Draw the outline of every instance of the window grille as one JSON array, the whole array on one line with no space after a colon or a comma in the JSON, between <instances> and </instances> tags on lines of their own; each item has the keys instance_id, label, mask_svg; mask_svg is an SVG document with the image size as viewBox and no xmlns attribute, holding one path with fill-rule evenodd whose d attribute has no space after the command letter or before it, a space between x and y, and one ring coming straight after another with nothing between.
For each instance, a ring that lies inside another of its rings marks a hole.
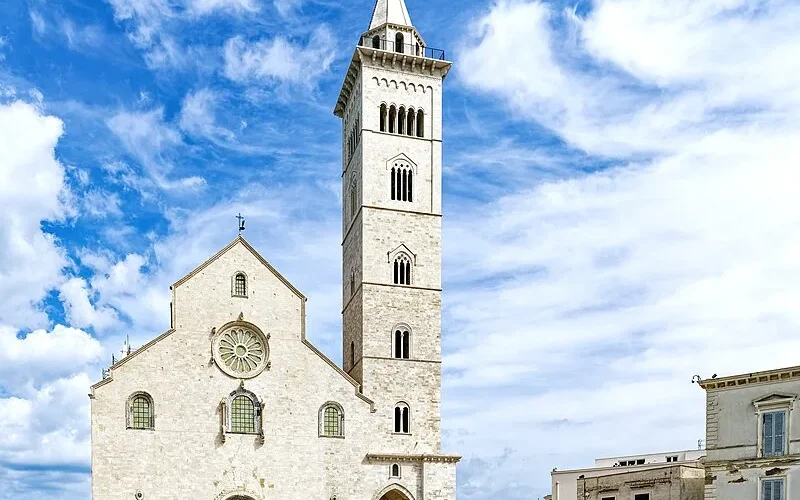
<instances>
[{"instance_id":1,"label":"window grille","mask_svg":"<svg viewBox=\"0 0 800 500\"><path fill-rule=\"evenodd\" d=\"M230 432L235 433L256 433L255 418L255 407L251 399L243 394L234 399L231 405L230 426Z\"/></svg>"},{"instance_id":2,"label":"window grille","mask_svg":"<svg viewBox=\"0 0 800 500\"><path fill-rule=\"evenodd\" d=\"M240 273L235 276L234 285L234 293L236 296L247 297L247 280L245 274Z\"/></svg>"},{"instance_id":3,"label":"window grille","mask_svg":"<svg viewBox=\"0 0 800 500\"><path fill-rule=\"evenodd\" d=\"M325 409L324 416L324 431L325 435L330 436L336 436L340 435L339 430L339 412L335 407L329 406Z\"/></svg>"},{"instance_id":4,"label":"window grille","mask_svg":"<svg viewBox=\"0 0 800 500\"><path fill-rule=\"evenodd\" d=\"M145 395L139 395L134 397L131 403L131 427L137 429L148 429L153 427L153 415L151 402Z\"/></svg>"}]
</instances>

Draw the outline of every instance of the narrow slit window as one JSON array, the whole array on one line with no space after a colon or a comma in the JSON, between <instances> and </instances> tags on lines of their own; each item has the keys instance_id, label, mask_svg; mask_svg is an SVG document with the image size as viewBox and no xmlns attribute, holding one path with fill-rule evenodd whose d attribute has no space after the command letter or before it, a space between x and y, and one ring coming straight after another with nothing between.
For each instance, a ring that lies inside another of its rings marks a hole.
<instances>
[{"instance_id":1,"label":"narrow slit window","mask_svg":"<svg viewBox=\"0 0 800 500\"><path fill-rule=\"evenodd\" d=\"M396 127L397 116L397 112L396 108L393 104L389 109L388 123L389 133L395 133Z\"/></svg>"},{"instance_id":2,"label":"narrow slit window","mask_svg":"<svg viewBox=\"0 0 800 500\"><path fill-rule=\"evenodd\" d=\"M395 341L394 358L398 359L402 358L402 333L400 330L396 330L394 335Z\"/></svg>"},{"instance_id":3,"label":"narrow slit window","mask_svg":"<svg viewBox=\"0 0 800 500\"><path fill-rule=\"evenodd\" d=\"M379 125L379 129L382 133L386 131L386 127L387 109L386 104L382 104L380 107L380 114L379 118L380 122Z\"/></svg>"},{"instance_id":4,"label":"narrow slit window","mask_svg":"<svg viewBox=\"0 0 800 500\"><path fill-rule=\"evenodd\" d=\"M402 359L409 359L410 337L410 333L407 331L403 331L402 338Z\"/></svg>"},{"instance_id":5,"label":"narrow slit window","mask_svg":"<svg viewBox=\"0 0 800 500\"><path fill-rule=\"evenodd\" d=\"M409 136L413 136L413 130L415 122L415 111L412 109L408 111L407 115L406 134Z\"/></svg>"},{"instance_id":6,"label":"narrow slit window","mask_svg":"<svg viewBox=\"0 0 800 500\"><path fill-rule=\"evenodd\" d=\"M393 464L391 467L391 477L395 478L399 478L400 476L400 468L399 464Z\"/></svg>"},{"instance_id":7,"label":"narrow slit window","mask_svg":"<svg viewBox=\"0 0 800 500\"><path fill-rule=\"evenodd\" d=\"M403 135L404 133L406 121L406 111L404 107L400 107L399 109L398 116L398 127L397 129L399 134Z\"/></svg>"},{"instance_id":8,"label":"narrow slit window","mask_svg":"<svg viewBox=\"0 0 800 500\"><path fill-rule=\"evenodd\" d=\"M407 192L408 200L409 202L413 202L413 185L412 180L413 172L409 169L408 176L408 181Z\"/></svg>"},{"instance_id":9,"label":"narrow slit window","mask_svg":"<svg viewBox=\"0 0 800 500\"><path fill-rule=\"evenodd\" d=\"M424 138L424 113L422 110L418 110L416 114L416 136L420 138Z\"/></svg>"},{"instance_id":10,"label":"narrow slit window","mask_svg":"<svg viewBox=\"0 0 800 500\"><path fill-rule=\"evenodd\" d=\"M394 167L391 170L390 180L391 184L391 200L395 200L396 198L396 182L395 173L396 171Z\"/></svg>"}]
</instances>

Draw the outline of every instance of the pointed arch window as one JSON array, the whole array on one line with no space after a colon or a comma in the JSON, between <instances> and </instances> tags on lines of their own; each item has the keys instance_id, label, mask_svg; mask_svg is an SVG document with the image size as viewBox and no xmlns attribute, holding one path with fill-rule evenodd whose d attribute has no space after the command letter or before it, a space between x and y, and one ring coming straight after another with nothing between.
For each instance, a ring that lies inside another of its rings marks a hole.
<instances>
[{"instance_id":1,"label":"pointed arch window","mask_svg":"<svg viewBox=\"0 0 800 500\"><path fill-rule=\"evenodd\" d=\"M391 105L389 109L388 122L388 133L395 133L396 129L397 110L395 105Z\"/></svg>"},{"instance_id":2,"label":"pointed arch window","mask_svg":"<svg viewBox=\"0 0 800 500\"><path fill-rule=\"evenodd\" d=\"M410 355L410 335L411 337L410 328L406 325L399 325L394 329L393 336L393 348L392 350L394 359L409 359Z\"/></svg>"},{"instance_id":3,"label":"pointed arch window","mask_svg":"<svg viewBox=\"0 0 800 500\"><path fill-rule=\"evenodd\" d=\"M319 417L319 437L333 437L344 438L344 412L341 406L335 402L327 402L321 407Z\"/></svg>"},{"instance_id":4,"label":"pointed arch window","mask_svg":"<svg viewBox=\"0 0 800 500\"><path fill-rule=\"evenodd\" d=\"M424 138L424 113L421 109L416 112L416 136L420 138Z\"/></svg>"},{"instance_id":5,"label":"pointed arch window","mask_svg":"<svg viewBox=\"0 0 800 500\"><path fill-rule=\"evenodd\" d=\"M262 404L252 392L246 390L241 386L237 390L232 392L224 403L225 408L223 410L226 423L226 432L233 434L257 434L263 437L262 420Z\"/></svg>"},{"instance_id":6,"label":"pointed arch window","mask_svg":"<svg viewBox=\"0 0 800 500\"><path fill-rule=\"evenodd\" d=\"M154 405L153 398L148 394L144 392L137 392L130 396L127 407L127 429L154 430Z\"/></svg>"},{"instance_id":7,"label":"pointed arch window","mask_svg":"<svg viewBox=\"0 0 800 500\"><path fill-rule=\"evenodd\" d=\"M399 285L411 285L411 259L405 254L400 254L394 259L393 270L393 283Z\"/></svg>"},{"instance_id":8,"label":"pointed arch window","mask_svg":"<svg viewBox=\"0 0 800 500\"><path fill-rule=\"evenodd\" d=\"M247 277L245 273L240 271L235 274L233 278L232 291L232 295L235 297L241 297L245 298L248 296L247 283Z\"/></svg>"},{"instance_id":9,"label":"pointed arch window","mask_svg":"<svg viewBox=\"0 0 800 500\"><path fill-rule=\"evenodd\" d=\"M349 196L350 210L351 218L355 217L359 208L358 201L358 185L356 176L354 174L350 187L349 192Z\"/></svg>"},{"instance_id":10,"label":"pointed arch window","mask_svg":"<svg viewBox=\"0 0 800 500\"><path fill-rule=\"evenodd\" d=\"M396 52L400 53L404 53L404 36L403 34L398 32L395 37L395 48Z\"/></svg>"},{"instance_id":11,"label":"pointed arch window","mask_svg":"<svg viewBox=\"0 0 800 500\"><path fill-rule=\"evenodd\" d=\"M381 104L380 108L379 125L379 129L381 132L385 132L386 130L387 112L387 108L386 104Z\"/></svg>"},{"instance_id":12,"label":"pointed arch window","mask_svg":"<svg viewBox=\"0 0 800 500\"><path fill-rule=\"evenodd\" d=\"M394 411L394 432L401 434L410 434L410 410L408 405L402 401L396 404Z\"/></svg>"},{"instance_id":13,"label":"pointed arch window","mask_svg":"<svg viewBox=\"0 0 800 500\"><path fill-rule=\"evenodd\" d=\"M413 202L413 170L409 165L403 162L395 162L390 170L390 186L391 192L390 194L391 200Z\"/></svg>"}]
</instances>

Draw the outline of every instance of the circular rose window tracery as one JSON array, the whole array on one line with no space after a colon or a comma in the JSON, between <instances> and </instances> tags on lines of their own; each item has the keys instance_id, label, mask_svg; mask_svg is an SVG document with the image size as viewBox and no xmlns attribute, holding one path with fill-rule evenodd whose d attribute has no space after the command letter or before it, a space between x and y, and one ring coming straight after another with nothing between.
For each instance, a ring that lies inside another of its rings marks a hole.
<instances>
[{"instance_id":1,"label":"circular rose window tracery","mask_svg":"<svg viewBox=\"0 0 800 500\"><path fill-rule=\"evenodd\" d=\"M225 373L236 378L251 378L256 376L264 370L268 363L269 351L267 339L262 332L252 325L240 324L235 324L220 331L215 337L213 349L216 363Z\"/></svg>"}]
</instances>

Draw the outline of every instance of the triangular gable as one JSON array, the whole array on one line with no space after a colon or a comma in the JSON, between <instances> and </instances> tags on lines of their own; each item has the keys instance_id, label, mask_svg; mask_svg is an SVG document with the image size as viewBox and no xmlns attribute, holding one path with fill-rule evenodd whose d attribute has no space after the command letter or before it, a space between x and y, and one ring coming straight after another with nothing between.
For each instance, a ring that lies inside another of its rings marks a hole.
<instances>
[{"instance_id":1,"label":"triangular gable","mask_svg":"<svg viewBox=\"0 0 800 500\"><path fill-rule=\"evenodd\" d=\"M387 160L386 165L386 169L389 170L392 166L395 161L401 160L407 162L411 165L413 171L416 173L417 169L417 164L406 155L402 153Z\"/></svg>"},{"instance_id":2,"label":"triangular gable","mask_svg":"<svg viewBox=\"0 0 800 500\"><path fill-rule=\"evenodd\" d=\"M202 271L238 244L241 244L248 250L271 272L294 293L304 301L308 299L298 290L284 277L265 259L241 236L237 236L232 242L185 276L173 284L171 288L174 289L181 285Z\"/></svg>"},{"instance_id":3,"label":"triangular gable","mask_svg":"<svg viewBox=\"0 0 800 500\"><path fill-rule=\"evenodd\" d=\"M416 264L416 259L417 255L414 253L403 243L397 247L393 250L387 253L388 258L387 262L391 262L393 257L400 253L406 253L412 259L414 264Z\"/></svg>"},{"instance_id":4,"label":"triangular gable","mask_svg":"<svg viewBox=\"0 0 800 500\"><path fill-rule=\"evenodd\" d=\"M369 29L372 29L387 24L392 24L412 27L413 25L404 0L377 0L373 13Z\"/></svg>"},{"instance_id":5,"label":"triangular gable","mask_svg":"<svg viewBox=\"0 0 800 500\"><path fill-rule=\"evenodd\" d=\"M754 404L761 404L773 402L781 402L789 400L793 400L797 398L797 395L788 394L782 393L774 393L764 397L753 401Z\"/></svg>"}]
</instances>

